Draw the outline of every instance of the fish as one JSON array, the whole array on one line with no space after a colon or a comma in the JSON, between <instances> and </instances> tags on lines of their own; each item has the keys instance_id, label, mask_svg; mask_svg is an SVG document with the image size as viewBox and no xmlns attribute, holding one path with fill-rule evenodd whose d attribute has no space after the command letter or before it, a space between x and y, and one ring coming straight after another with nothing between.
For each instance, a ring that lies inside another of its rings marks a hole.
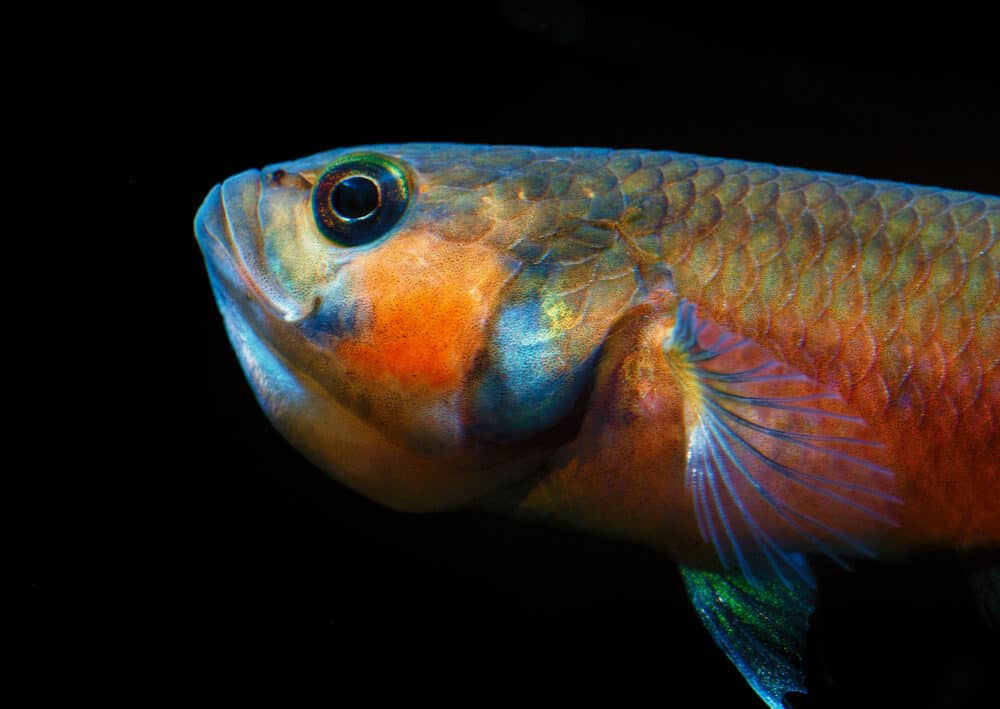
<instances>
[{"instance_id":1,"label":"fish","mask_svg":"<svg viewBox=\"0 0 1000 709\"><path fill-rule=\"evenodd\" d=\"M780 707L788 693L806 693L803 662L809 618L816 600L816 557L850 570L853 559L899 555L914 549L993 550L1000 546L1000 197L667 151L407 143L344 148L236 174L209 190L193 224L225 329L262 411L293 446L334 479L378 503L407 513L481 507L657 549L677 565L695 612L724 653L768 707ZM974 571L986 617L1000 618L1000 567L988 565Z\"/></svg>"}]
</instances>

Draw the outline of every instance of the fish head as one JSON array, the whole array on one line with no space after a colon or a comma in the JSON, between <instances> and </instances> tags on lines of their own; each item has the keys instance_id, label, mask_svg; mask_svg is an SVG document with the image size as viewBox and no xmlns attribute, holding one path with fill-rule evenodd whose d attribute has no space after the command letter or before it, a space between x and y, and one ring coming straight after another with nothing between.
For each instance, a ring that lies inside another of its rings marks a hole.
<instances>
[{"instance_id":1,"label":"fish head","mask_svg":"<svg viewBox=\"0 0 1000 709\"><path fill-rule=\"evenodd\" d=\"M558 201L546 200L522 166L547 163L529 149L413 144L338 150L235 175L211 190L196 216L195 230L227 332L259 403L277 429L301 452L340 482L381 503L403 510L422 511L455 507L489 495L537 471L557 446L558 431L583 389L575 372L589 360L593 349L550 337L559 317L546 317L535 286L544 280L518 245L554 230L559 220Z\"/></svg>"}]
</instances>

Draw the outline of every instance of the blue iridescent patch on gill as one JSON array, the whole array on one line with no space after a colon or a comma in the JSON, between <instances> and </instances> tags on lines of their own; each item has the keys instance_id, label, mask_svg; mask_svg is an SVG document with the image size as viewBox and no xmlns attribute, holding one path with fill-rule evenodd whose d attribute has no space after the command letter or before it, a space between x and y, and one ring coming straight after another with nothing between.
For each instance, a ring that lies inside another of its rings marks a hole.
<instances>
[{"instance_id":1,"label":"blue iridescent patch on gill","mask_svg":"<svg viewBox=\"0 0 1000 709\"><path fill-rule=\"evenodd\" d=\"M584 387L586 376L592 365L593 355L577 360L567 350L564 336L549 329L540 301L532 300L504 307L496 321L487 353L487 363L473 396L473 421L471 428L473 435L482 440L503 441L522 439L554 426L570 411Z\"/></svg>"}]
</instances>

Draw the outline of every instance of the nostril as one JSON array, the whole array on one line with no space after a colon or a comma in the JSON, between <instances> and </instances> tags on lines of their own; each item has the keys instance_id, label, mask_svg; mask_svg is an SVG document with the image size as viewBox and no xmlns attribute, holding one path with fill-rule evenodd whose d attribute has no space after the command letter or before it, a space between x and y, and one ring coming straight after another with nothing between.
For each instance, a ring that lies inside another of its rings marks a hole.
<instances>
[{"instance_id":1,"label":"nostril","mask_svg":"<svg viewBox=\"0 0 1000 709\"><path fill-rule=\"evenodd\" d=\"M265 185L271 187L310 189L311 187L310 183L298 174L291 174L282 169L278 168L265 174L263 180Z\"/></svg>"}]
</instances>

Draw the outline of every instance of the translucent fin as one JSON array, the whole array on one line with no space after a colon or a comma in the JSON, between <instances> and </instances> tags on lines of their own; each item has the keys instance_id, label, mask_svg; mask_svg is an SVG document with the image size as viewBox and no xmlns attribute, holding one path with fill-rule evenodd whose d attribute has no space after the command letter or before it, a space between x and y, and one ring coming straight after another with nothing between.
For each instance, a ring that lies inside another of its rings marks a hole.
<instances>
[{"instance_id":1,"label":"translucent fin","mask_svg":"<svg viewBox=\"0 0 1000 709\"><path fill-rule=\"evenodd\" d=\"M1000 553L995 552L983 555L971 554L966 555L963 561L969 572L969 578L975 599L983 618L988 626L1000 630Z\"/></svg>"},{"instance_id":2,"label":"translucent fin","mask_svg":"<svg viewBox=\"0 0 1000 709\"><path fill-rule=\"evenodd\" d=\"M886 525L894 525L893 507L902 502L892 494L893 472L869 459L881 447L872 437L865 421L852 413L839 395L773 357L755 342L734 336L709 320L699 318L694 305L682 299L672 333L662 346L682 381L689 411L688 459L685 479L703 540L712 544L725 570L739 569L752 585L760 578L778 578L790 588L809 582L793 552L823 553L847 569L846 555L875 556L865 538Z\"/></svg>"},{"instance_id":3,"label":"translucent fin","mask_svg":"<svg viewBox=\"0 0 1000 709\"><path fill-rule=\"evenodd\" d=\"M767 705L775 709L783 709L783 697L790 692L806 693L803 665L805 643L810 615L815 604L812 587L801 581L788 584L776 578L752 586L740 573L718 573L681 567L681 571L689 596L697 614L716 642ZM800 555L790 555L789 561L800 568L799 577L812 578L805 562Z\"/></svg>"}]
</instances>

